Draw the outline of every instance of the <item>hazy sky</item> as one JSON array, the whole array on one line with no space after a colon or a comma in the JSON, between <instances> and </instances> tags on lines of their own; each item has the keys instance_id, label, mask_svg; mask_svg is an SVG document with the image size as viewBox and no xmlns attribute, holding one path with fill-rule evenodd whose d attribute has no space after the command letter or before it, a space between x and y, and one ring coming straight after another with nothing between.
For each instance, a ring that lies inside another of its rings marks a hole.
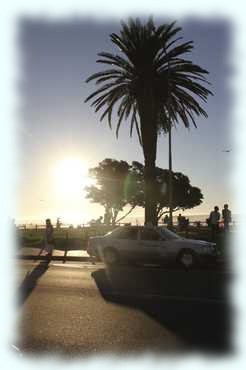
<instances>
[{"instance_id":1,"label":"hazy sky","mask_svg":"<svg viewBox=\"0 0 246 370\"><path fill-rule=\"evenodd\" d=\"M86 84L85 80L89 75L103 67L96 64L97 53L101 51L118 52L112 45L109 38L110 33L119 31L120 25L116 22L100 23L83 19L52 22L26 19L20 23L20 36L19 45L22 80L20 81L22 104L18 130L21 173L19 188L19 207L16 220L52 218L59 217L84 222L103 214L102 210L85 199L81 187L87 183L84 179L81 184L75 184L76 163L82 162L81 167L84 175L87 168L95 165L105 158L123 159L129 162L136 160L143 162L143 154L136 135L129 139L129 124L123 121L118 141L115 136L115 132L109 129L106 121L101 123L91 107L83 102L90 92L94 90L94 83ZM209 98L208 103L203 105L208 114L208 119L201 118L197 120L198 128L184 129L181 124L173 134L173 169L184 173L189 176L192 184L201 188L204 195L204 201L202 205L187 212L197 214L208 213L215 204L221 208L226 201L233 207L233 200L229 188L229 174L231 155L221 151L225 149L231 149L233 144L230 136L232 96L227 85L227 76L232 72L228 63L228 56L230 52L230 25L221 21L206 22L198 19L178 21L183 28L182 34L184 41L194 40L194 50L190 56L194 62L199 64L210 72L209 79L214 96ZM161 136L158 143L157 166L168 168L168 153L167 138ZM139 217L142 211L138 210L135 217ZM70 157L74 158L74 162L67 162ZM74 165L74 170L70 171L70 164Z\"/></svg>"}]
</instances>

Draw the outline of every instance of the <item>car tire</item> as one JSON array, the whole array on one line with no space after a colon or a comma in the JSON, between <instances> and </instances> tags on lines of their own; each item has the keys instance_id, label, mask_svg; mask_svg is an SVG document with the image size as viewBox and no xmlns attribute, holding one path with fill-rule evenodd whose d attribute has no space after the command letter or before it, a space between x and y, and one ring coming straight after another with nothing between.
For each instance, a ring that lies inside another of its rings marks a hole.
<instances>
[{"instance_id":1,"label":"car tire","mask_svg":"<svg viewBox=\"0 0 246 370\"><path fill-rule=\"evenodd\" d=\"M105 249L103 254L104 258L104 262L108 265L114 265L118 263L119 261L119 256L117 252L114 248L109 248Z\"/></svg>"},{"instance_id":2,"label":"car tire","mask_svg":"<svg viewBox=\"0 0 246 370\"><path fill-rule=\"evenodd\" d=\"M195 267L197 263L197 261L195 253L191 250L187 249L188 250L182 250L177 259L179 266L186 269L191 269Z\"/></svg>"}]
</instances>

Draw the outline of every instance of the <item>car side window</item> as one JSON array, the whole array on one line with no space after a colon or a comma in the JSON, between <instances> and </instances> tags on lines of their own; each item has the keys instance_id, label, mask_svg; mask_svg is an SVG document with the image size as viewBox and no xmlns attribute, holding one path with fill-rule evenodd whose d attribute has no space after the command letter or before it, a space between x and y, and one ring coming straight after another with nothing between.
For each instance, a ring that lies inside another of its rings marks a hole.
<instances>
[{"instance_id":1,"label":"car side window","mask_svg":"<svg viewBox=\"0 0 246 370\"><path fill-rule=\"evenodd\" d=\"M136 240L138 239L138 229L136 228L133 229L123 230L122 231L117 237L117 239L121 239Z\"/></svg>"},{"instance_id":2,"label":"car side window","mask_svg":"<svg viewBox=\"0 0 246 370\"><path fill-rule=\"evenodd\" d=\"M152 229L143 229L141 233L141 240L152 241L156 241L161 240L161 237L157 231Z\"/></svg>"}]
</instances>

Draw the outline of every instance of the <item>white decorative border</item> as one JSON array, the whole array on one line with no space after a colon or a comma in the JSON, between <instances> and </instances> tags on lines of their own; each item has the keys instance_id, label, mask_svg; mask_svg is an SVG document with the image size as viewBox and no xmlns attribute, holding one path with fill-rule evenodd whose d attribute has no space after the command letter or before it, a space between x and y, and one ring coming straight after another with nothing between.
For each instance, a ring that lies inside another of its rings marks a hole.
<instances>
[{"instance_id":1,"label":"white decorative border","mask_svg":"<svg viewBox=\"0 0 246 370\"><path fill-rule=\"evenodd\" d=\"M155 358L147 353L143 356L120 359L113 356L89 358L85 360L68 362L50 358L42 359L21 358L15 356L10 344L13 339L13 331L15 327L15 289L14 272L15 264L11 258L12 252L10 246L13 242L10 227L9 216L14 213L15 197L15 182L18 171L17 165L18 143L15 134L18 121L18 92L16 85L20 71L18 67L16 36L18 17L24 15L54 19L91 16L108 20L114 17L120 18L130 14L137 15L148 14L168 16L179 19L183 17L201 17L208 19L224 18L229 20L233 25L234 32L232 40L231 59L235 69L235 73L231 82L235 98L231 126L231 134L234 139L234 167L231 179L235 194L237 207L234 212L240 214L245 214L245 194L246 172L245 168L246 110L245 106L246 74L246 21L244 0L223 1L215 0L198 1L186 0L153 0L149 1L137 0L127 0L121 1L107 0L101 1L92 0L88 1L78 0L58 1L42 0L28 1L22 0L16 1L8 0L1 3L0 42L1 46L0 81L1 90L0 101L0 122L1 204L0 221L1 233L0 300L1 304L0 327L0 354L1 364L3 369L13 368L20 369L56 367L68 366L75 369L83 367L87 369L111 369L124 367L138 369L160 368L172 366L176 368L199 369L209 366L215 368L241 369L246 367L246 303L246 249L243 232L243 224L232 244L235 270L237 274L231 289L231 298L234 305L235 330L233 334L236 348L234 355L218 357L205 357L199 354L174 357L161 357Z\"/></svg>"}]
</instances>

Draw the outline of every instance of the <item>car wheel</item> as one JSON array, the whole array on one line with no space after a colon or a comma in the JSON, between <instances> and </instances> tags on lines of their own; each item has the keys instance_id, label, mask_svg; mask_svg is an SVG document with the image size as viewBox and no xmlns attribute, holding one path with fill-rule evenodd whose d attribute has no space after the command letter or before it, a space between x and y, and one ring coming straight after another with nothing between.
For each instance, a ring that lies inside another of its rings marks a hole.
<instances>
[{"instance_id":1,"label":"car wheel","mask_svg":"<svg viewBox=\"0 0 246 370\"><path fill-rule=\"evenodd\" d=\"M181 252L178 258L178 261L179 265L187 269L193 268L196 264L196 257L193 251L189 250L185 250Z\"/></svg>"},{"instance_id":2,"label":"car wheel","mask_svg":"<svg viewBox=\"0 0 246 370\"><path fill-rule=\"evenodd\" d=\"M112 248L109 248L104 251L104 262L109 265L111 265L115 264L119 261L119 257L117 252Z\"/></svg>"}]
</instances>

